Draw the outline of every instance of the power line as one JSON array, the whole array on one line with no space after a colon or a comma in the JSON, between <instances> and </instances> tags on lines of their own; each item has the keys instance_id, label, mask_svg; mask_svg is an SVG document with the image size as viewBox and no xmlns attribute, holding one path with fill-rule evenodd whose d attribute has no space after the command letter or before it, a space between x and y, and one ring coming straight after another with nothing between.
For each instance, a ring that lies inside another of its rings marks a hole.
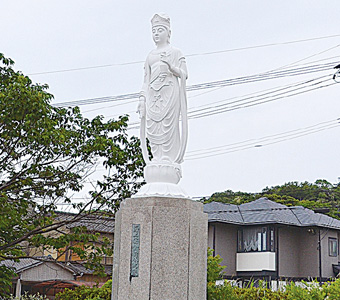
<instances>
[{"instance_id":1,"label":"power line","mask_svg":"<svg viewBox=\"0 0 340 300\"><path fill-rule=\"evenodd\" d=\"M137 101L138 100L133 100L131 101L124 101L124 103L102 106L98 108L90 109L91 110L81 111L84 113L96 111L124 105L129 104L130 104ZM190 99L195 98L200 96L203 95L214 92L214 91L222 89L226 87L227 86L220 86L222 87L218 87L199 93L200 94L191 95L186 98ZM340 57L340 55L336 56L317 60L307 63L298 66L300 66L307 65L318 62L332 59ZM286 66L282 66L282 67L272 70L272 71L288 67ZM134 112L136 111L128 111L130 112L126 112L126 114L136 113ZM111 116L106 116L109 117L117 117L120 115L109 115ZM293 63L289 65L297 64L296 63L296 62ZM314 56L321 53L319 53L312 55ZM235 98L239 98L237 97L232 97Z\"/></svg>"},{"instance_id":2,"label":"power line","mask_svg":"<svg viewBox=\"0 0 340 300\"><path fill-rule=\"evenodd\" d=\"M332 67L339 62L329 62L331 63L320 64L309 66L283 70L279 71L266 72L253 75L240 77L229 79L204 83L188 86L187 89L188 92L205 89L209 89L214 88L255 82L272 79L302 75L318 72L324 71ZM139 93L133 93L129 94L125 94L116 96L112 96L102 97L80 100L71 101L53 104L54 106L59 107L77 106L94 104L108 102L114 102L119 101L136 99L139 97Z\"/></svg>"},{"instance_id":3,"label":"power line","mask_svg":"<svg viewBox=\"0 0 340 300\"><path fill-rule=\"evenodd\" d=\"M295 65L298 63L306 60L319 55L327 52L334 49L339 47L340 45L339 43L338 45L328 48L320 52L318 52L312 55L308 56L304 58L291 63L280 67L274 70L278 70L283 69L290 66Z\"/></svg>"},{"instance_id":4,"label":"power line","mask_svg":"<svg viewBox=\"0 0 340 300\"><path fill-rule=\"evenodd\" d=\"M265 44L252 46L243 47L223 50L190 54L186 55L186 57L190 57L210 55L219 54L223 53L239 51L248 50L267 47L283 45L298 43L308 42L312 41L332 38L339 37L340 33L336 35L334 35L319 37L317 37L306 39L297 40L282 42ZM117 63L92 66L66 69L50 71L41 72L37 72L29 74L29 76L49 74L69 72L77 71L90 70L92 69L103 68L121 66L131 65L144 63L144 61L133 61L131 62Z\"/></svg>"},{"instance_id":5,"label":"power line","mask_svg":"<svg viewBox=\"0 0 340 300\"><path fill-rule=\"evenodd\" d=\"M291 94L288 94L288 92L282 93L278 95L264 97L259 99L253 100L248 101L243 103L230 106L225 106L222 108L216 109L206 112L201 112L190 114L189 119L199 118L218 114L243 108L245 108L270 102L298 95L304 93L323 88L336 84L336 83L332 82L329 84L323 85L321 86L316 86L327 81L331 80L329 78L328 80L320 81L316 83L311 84L310 86L315 86L309 89L305 91L301 91L295 92ZM305 88L306 87L295 89L298 90Z\"/></svg>"},{"instance_id":6,"label":"power line","mask_svg":"<svg viewBox=\"0 0 340 300\"><path fill-rule=\"evenodd\" d=\"M334 66L336 62L330 63L320 65L316 65L291 69L284 70L280 71L268 72L257 74L249 76L245 76L231 79L223 80L195 85L187 87L187 91L200 90L200 89L211 88L221 86L225 86L236 85L246 83L251 83L271 79L275 79L279 78L292 76L303 75L316 72L324 71Z\"/></svg>"},{"instance_id":7,"label":"power line","mask_svg":"<svg viewBox=\"0 0 340 300\"><path fill-rule=\"evenodd\" d=\"M278 92L285 91L282 93L276 94L279 95L292 91L288 89L296 88L293 91L296 90L304 88L316 81L325 78L329 78L325 81L330 80L329 75L328 75L305 81L299 82L295 84L291 84L281 87L263 91L265 92L255 93L258 95L248 97L244 97L239 100L232 101L226 102L229 100L237 98L241 98L240 97L236 97L229 99L222 100L212 103L210 103L207 108L206 106L208 105L203 105L199 106L196 110L194 109L191 110L191 113L196 113L194 112L202 111L213 108L219 108L223 107L227 104L232 104L241 102L247 100L260 97L262 96L266 96L278 93ZM215 104L217 103L225 103L214 106L211 106L211 104ZM322 81L323 82L326 80Z\"/></svg>"},{"instance_id":8,"label":"power line","mask_svg":"<svg viewBox=\"0 0 340 300\"><path fill-rule=\"evenodd\" d=\"M106 109L114 107L116 107L132 103L135 103L136 101L137 100L132 100L130 101L124 101L126 102L111 105L98 108L90 109L91 110L82 111L82 113L86 113L99 110L102 109ZM131 111L126 113L127 114L131 113Z\"/></svg>"},{"instance_id":9,"label":"power line","mask_svg":"<svg viewBox=\"0 0 340 300\"><path fill-rule=\"evenodd\" d=\"M247 140L245 141L231 144L203 149L196 150L189 152L185 159L187 160L191 160L207 158L245 150L250 149L262 147L302 137L322 131L331 129L336 128L340 126L340 118L338 119L324 122L310 126L281 133L263 137L263 138Z\"/></svg>"},{"instance_id":10,"label":"power line","mask_svg":"<svg viewBox=\"0 0 340 300\"><path fill-rule=\"evenodd\" d=\"M286 135L301 133L301 131L305 131L318 129L325 126L334 125L334 123L338 123L340 119L336 119L336 120L325 121L309 126L291 130L266 136L263 137L258 139L254 139L254 138L239 142L213 147L199 149L195 150L187 151L187 154L190 156L201 154L210 153L214 151L218 151L225 150L225 148L228 148L239 147L245 144L258 144L261 139L261 143L264 141L271 139L276 139L277 137L288 136Z\"/></svg>"},{"instance_id":11,"label":"power line","mask_svg":"<svg viewBox=\"0 0 340 300\"><path fill-rule=\"evenodd\" d=\"M283 88L279 88L273 91L264 93L254 96L247 96L235 101L227 102L227 103L215 106L208 106L210 107L194 110L188 110L188 120L193 119L205 117L223 113L235 110L254 106L259 105L278 100L294 96L308 92L318 89L324 88L336 84L330 79L331 75L325 76L300 83ZM134 122L129 124L129 130L139 128L139 122ZM290 88L291 89L287 91L281 92L280 91ZM319 80L319 79L327 77L329 78L324 80ZM320 85L328 81L332 83ZM318 79L319 81L313 82Z\"/></svg>"},{"instance_id":12,"label":"power line","mask_svg":"<svg viewBox=\"0 0 340 300\"><path fill-rule=\"evenodd\" d=\"M253 49L260 48L275 46L291 44L297 43L306 42L317 40L330 38L339 37L340 35L333 35L329 36L319 37L314 38L297 40L284 42L274 43L259 45L244 47L237 48L231 49L223 50L208 52L193 54L186 55L189 56L197 56L208 55L224 53L236 51L247 50Z\"/></svg>"}]
</instances>

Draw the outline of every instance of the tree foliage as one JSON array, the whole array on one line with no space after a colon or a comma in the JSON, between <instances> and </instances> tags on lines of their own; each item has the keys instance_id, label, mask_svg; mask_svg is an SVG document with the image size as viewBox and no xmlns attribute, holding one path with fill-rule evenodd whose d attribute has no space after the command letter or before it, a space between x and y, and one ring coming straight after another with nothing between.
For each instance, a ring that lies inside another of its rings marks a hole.
<instances>
[{"instance_id":1,"label":"tree foliage","mask_svg":"<svg viewBox=\"0 0 340 300\"><path fill-rule=\"evenodd\" d=\"M315 180L315 183L303 182L302 183L296 182L289 182L282 185L264 188L261 192L257 193L235 192L231 190L215 193L208 199L203 199L206 203L214 201L218 202L229 203L238 205L252 201L262 197L266 197L270 200L289 206L302 206L311 209L328 208L327 214L333 217L340 219L339 209L340 207L340 184L332 184L324 179Z\"/></svg>"},{"instance_id":2,"label":"tree foliage","mask_svg":"<svg viewBox=\"0 0 340 300\"><path fill-rule=\"evenodd\" d=\"M210 248L208 248L207 255L207 282L214 282L214 284L216 280L222 279L224 273L223 271L225 268L225 266L222 266L221 263L224 260L218 255L214 255L214 250Z\"/></svg>"},{"instance_id":3,"label":"tree foliage","mask_svg":"<svg viewBox=\"0 0 340 300\"><path fill-rule=\"evenodd\" d=\"M66 290L56 295L56 300L76 300L74 299L81 300L111 300L112 282L112 280L109 280L101 287L100 288L96 286L92 287L81 286L76 288L74 290L68 289L64 289Z\"/></svg>"},{"instance_id":4,"label":"tree foliage","mask_svg":"<svg viewBox=\"0 0 340 300\"><path fill-rule=\"evenodd\" d=\"M30 78L15 70L13 61L0 54L0 260L15 259L28 256L25 250L32 246L58 250L66 248L71 239L84 242L98 239L97 235L88 235L84 228L74 229L71 237L58 229L77 221L89 214L100 214L103 210L114 213L122 200L138 190L142 183L141 179L143 164L138 138L129 138L126 132L128 117L122 116L115 120L104 121L103 116L98 116L91 120L84 118L77 107L71 109L53 107L50 103L53 97L48 91L48 85L34 84ZM70 219L55 220L55 211L59 203L72 205L77 214ZM99 165L106 171L101 178L92 183L91 187L85 185L85 181ZM84 190L88 191L87 200L82 203L72 203L72 195ZM88 259L86 251L80 251L79 255L84 259ZM96 253L103 254L104 249L97 249Z\"/></svg>"}]
</instances>

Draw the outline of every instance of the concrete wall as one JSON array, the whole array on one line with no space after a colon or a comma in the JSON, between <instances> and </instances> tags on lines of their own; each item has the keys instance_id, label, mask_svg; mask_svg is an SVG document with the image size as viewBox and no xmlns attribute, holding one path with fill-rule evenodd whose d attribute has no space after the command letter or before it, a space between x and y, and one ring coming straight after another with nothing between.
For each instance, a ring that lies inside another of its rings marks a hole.
<instances>
[{"instance_id":1,"label":"concrete wall","mask_svg":"<svg viewBox=\"0 0 340 300\"><path fill-rule=\"evenodd\" d=\"M315 278L319 276L319 265L318 242L318 236L316 228L299 228L299 232L298 236L299 242L299 277L306 277L310 276Z\"/></svg>"},{"instance_id":2,"label":"concrete wall","mask_svg":"<svg viewBox=\"0 0 340 300\"><path fill-rule=\"evenodd\" d=\"M319 277L319 263L318 240L318 228L279 227L279 276L284 277ZM337 258L332 258L328 256L328 236L323 239L322 244L323 277L328 277L333 276L332 266L332 260L337 262ZM332 236L337 237L335 232Z\"/></svg>"},{"instance_id":3,"label":"concrete wall","mask_svg":"<svg viewBox=\"0 0 340 300\"><path fill-rule=\"evenodd\" d=\"M333 230L321 229L320 231L321 241L322 271L322 277L334 277L333 269L332 268L332 264L338 264L339 258L339 256L333 257L329 256L329 245L328 247L329 238L334 238L338 239L338 236L337 231Z\"/></svg>"},{"instance_id":4,"label":"concrete wall","mask_svg":"<svg viewBox=\"0 0 340 300\"><path fill-rule=\"evenodd\" d=\"M220 255L223 259L222 265L226 266L224 271L227 276L236 276L236 263L237 241L237 226L226 224L214 223L216 224L209 224L208 233L208 246L213 249L213 241L214 225L215 227L215 253Z\"/></svg>"},{"instance_id":5,"label":"concrete wall","mask_svg":"<svg viewBox=\"0 0 340 300\"><path fill-rule=\"evenodd\" d=\"M298 238L299 229L292 227L279 227L278 230L278 265L279 277L299 277L299 236Z\"/></svg>"}]
</instances>

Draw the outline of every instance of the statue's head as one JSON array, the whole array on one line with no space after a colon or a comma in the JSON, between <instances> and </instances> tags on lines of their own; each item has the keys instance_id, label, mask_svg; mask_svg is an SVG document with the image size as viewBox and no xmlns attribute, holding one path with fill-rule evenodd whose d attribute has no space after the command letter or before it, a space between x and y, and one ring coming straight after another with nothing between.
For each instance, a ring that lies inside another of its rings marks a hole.
<instances>
[{"instance_id":1,"label":"statue's head","mask_svg":"<svg viewBox=\"0 0 340 300\"><path fill-rule=\"evenodd\" d=\"M170 31L170 19L168 15L161 13L163 14L155 14L151 20L152 26L152 28L153 38L156 44L159 42L163 42L163 39L166 39L167 44L168 43L170 42L171 29Z\"/></svg>"}]
</instances>

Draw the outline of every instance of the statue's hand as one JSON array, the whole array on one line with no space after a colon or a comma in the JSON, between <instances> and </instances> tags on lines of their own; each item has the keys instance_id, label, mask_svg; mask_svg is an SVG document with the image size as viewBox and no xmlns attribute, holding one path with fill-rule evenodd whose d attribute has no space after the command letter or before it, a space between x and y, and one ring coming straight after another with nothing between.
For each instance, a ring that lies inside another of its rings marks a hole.
<instances>
[{"instance_id":1,"label":"statue's hand","mask_svg":"<svg viewBox=\"0 0 340 300\"><path fill-rule=\"evenodd\" d=\"M139 101L139 103L137 109L137 113L139 113L139 117L141 120L144 116L145 117L146 108L145 105L145 98L144 96L140 96Z\"/></svg>"},{"instance_id":2,"label":"statue's hand","mask_svg":"<svg viewBox=\"0 0 340 300\"><path fill-rule=\"evenodd\" d=\"M167 56L165 52L162 52L160 55L160 60L166 64L167 64L170 70L172 69L171 66L170 57L168 54Z\"/></svg>"},{"instance_id":3,"label":"statue's hand","mask_svg":"<svg viewBox=\"0 0 340 300\"><path fill-rule=\"evenodd\" d=\"M161 62L165 63L168 67L171 73L173 73L175 76L180 77L180 72L179 68L176 67L172 65L170 59L170 55L166 55L166 53L161 53L160 58Z\"/></svg>"}]
</instances>

